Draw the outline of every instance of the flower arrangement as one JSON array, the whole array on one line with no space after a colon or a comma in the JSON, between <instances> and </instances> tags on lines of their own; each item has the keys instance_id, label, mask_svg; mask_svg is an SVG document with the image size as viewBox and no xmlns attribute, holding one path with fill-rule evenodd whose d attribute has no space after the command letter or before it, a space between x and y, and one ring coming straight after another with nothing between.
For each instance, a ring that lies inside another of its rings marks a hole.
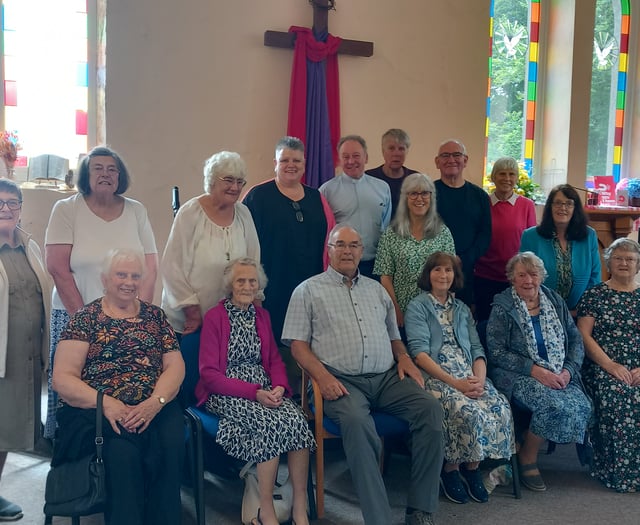
<instances>
[{"instance_id":1,"label":"flower arrangement","mask_svg":"<svg viewBox=\"0 0 640 525\"><path fill-rule=\"evenodd\" d=\"M17 159L17 153L21 148L18 139L18 135L13 131L4 131L0 133L0 156L8 169L12 169Z\"/></svg>"},{"instance_id":2,"label":"flower arrangement","mask_svg":"<svg viewBox=\"0 0 640 525\"><path fill-rule=\"evenodd\" d=\"M640 179L636 178L632 178L627 180L627 187L629 198L640 198Z\"/></svg>"},{"instance_id":3,"label":"flower arrangement","mask_svg":"<svg viewBox=\"0 0 640 525\"><path fill-rule=\"evenodd\" d=\"M536 202L544 199L544 197L539 184L535 183L524 168L523 163L519 163L518 181L514 190L517 194L528 198ZM483 178L483 187L487 193L491 193L495 190L495 186L490 177L492 166L489 166L488 172Z\"/></svg>"}]
</instances>

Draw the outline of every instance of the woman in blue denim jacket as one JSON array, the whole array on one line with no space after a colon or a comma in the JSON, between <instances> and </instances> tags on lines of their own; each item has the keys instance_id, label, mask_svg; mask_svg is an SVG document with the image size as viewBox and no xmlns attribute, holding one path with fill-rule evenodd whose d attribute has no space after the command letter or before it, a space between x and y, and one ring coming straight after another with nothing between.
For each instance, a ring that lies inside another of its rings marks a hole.
<instances>
[{"instance_id":1,"label":"woman in blue denim jacket","mask_svg":"<svg viewBox=\"0 0 640 525\"><path fill-rule=\"evenodd\" d=\"M418 282L423 292L411 301L406 311L405 322L409 352L425 375L425 388L440 400L444 411L445 463L441 476L441 484L446 497L455 503L465 503L471 498L479 502L488 501L488 494L484 487L478 470L479 462L486 458L502 459L510 457L514 451L512 420L509 403L486 378L486 359L470 310L462 301L455 299L451 291L462 286L462 273L456 256L443 252L436 252L428 258Z\"/></svg>"}]
</instances>

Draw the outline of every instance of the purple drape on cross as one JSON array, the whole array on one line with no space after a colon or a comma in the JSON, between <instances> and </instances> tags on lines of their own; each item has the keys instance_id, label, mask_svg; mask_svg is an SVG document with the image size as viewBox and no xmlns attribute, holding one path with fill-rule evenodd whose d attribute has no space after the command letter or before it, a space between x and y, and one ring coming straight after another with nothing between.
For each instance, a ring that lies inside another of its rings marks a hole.
<instances>
[{"instance_id":1,"label":"purple drape on cross","mask_svg":"<svg viewBox=\"0 0 640 525\"><path fill-rule=\"evenodd\" d=\"M299 138L305 143L306 155L306 164L305 183L310 186L316 188L334 176L334 168L337 157L336 149L340 134L337 52L341 39L326 33L315 37L310 29L293 26L288 31L296 33L296 38L291 83L289 107L288 134Z\"/></svg>"}]
</instances>

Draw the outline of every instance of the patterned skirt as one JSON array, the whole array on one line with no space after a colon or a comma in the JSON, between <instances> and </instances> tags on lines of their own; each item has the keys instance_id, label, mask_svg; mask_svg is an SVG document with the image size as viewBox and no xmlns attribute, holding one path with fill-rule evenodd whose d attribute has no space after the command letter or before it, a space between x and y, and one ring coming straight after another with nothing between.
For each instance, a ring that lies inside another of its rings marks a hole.
<instances>
[{"instance_id":1,"label":"patterned skirt","mask_svg":"<svg viewBox=\"0 0 640 525\"><path fill-rule=\"evenodd\" d=\"M206 409L221 418L216 440L223 448L227 454L244 461L265 462L287 452L306 448L315 449L315 441L300 407L288 398L284 398L282 405L277 408L268 408L257 401L239 397L211 394L206 404ZM233 376L243 380L262 384L265 389L271 389L269 378L261 365L244 364L235 367Z\"/></svg>"},{"instance_id":2,"label":"patterned skirt","mask_svg":"<svg viewBox=\"0 0 640 525\"><path fill-rule=\"evenodd\" d=\"M441 402L444 413L444 455L447 462L457 464L481 461L486 458L500 459L509 458L515 451L514 434L510 407L506 397L497 391L489 379L485 380L484 395L477 399L471 399L456 389L437 379L426 377L426 388ZM465 360L462 348L446 344L441 348L439 365L450 374L457 378L461 379L473 374L471 367Z\"/></svg>"}]
</instances>

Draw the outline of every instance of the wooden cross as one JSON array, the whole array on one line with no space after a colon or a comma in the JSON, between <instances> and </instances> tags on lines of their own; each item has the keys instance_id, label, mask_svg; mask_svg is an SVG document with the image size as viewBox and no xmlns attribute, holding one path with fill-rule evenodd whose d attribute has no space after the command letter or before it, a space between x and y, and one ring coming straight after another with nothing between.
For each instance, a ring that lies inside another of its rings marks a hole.
<instances>
[{"instance_id":1,"label":"wooden cross","mask_svg":"<svg viewBox=\"0 0 640 525\"><path fill-rule=\"evenodd\" d=\"M328 33L328 10L333 7L333 0L309 0L313 5L313 30L316 35ZM338 53L347 55L369 57L373 55L373 42L342 39L338 49ZM264 34L264 46L286 48L294 48L296 36L294 33L267 30Z\"/></svg>"}]
</instances>

